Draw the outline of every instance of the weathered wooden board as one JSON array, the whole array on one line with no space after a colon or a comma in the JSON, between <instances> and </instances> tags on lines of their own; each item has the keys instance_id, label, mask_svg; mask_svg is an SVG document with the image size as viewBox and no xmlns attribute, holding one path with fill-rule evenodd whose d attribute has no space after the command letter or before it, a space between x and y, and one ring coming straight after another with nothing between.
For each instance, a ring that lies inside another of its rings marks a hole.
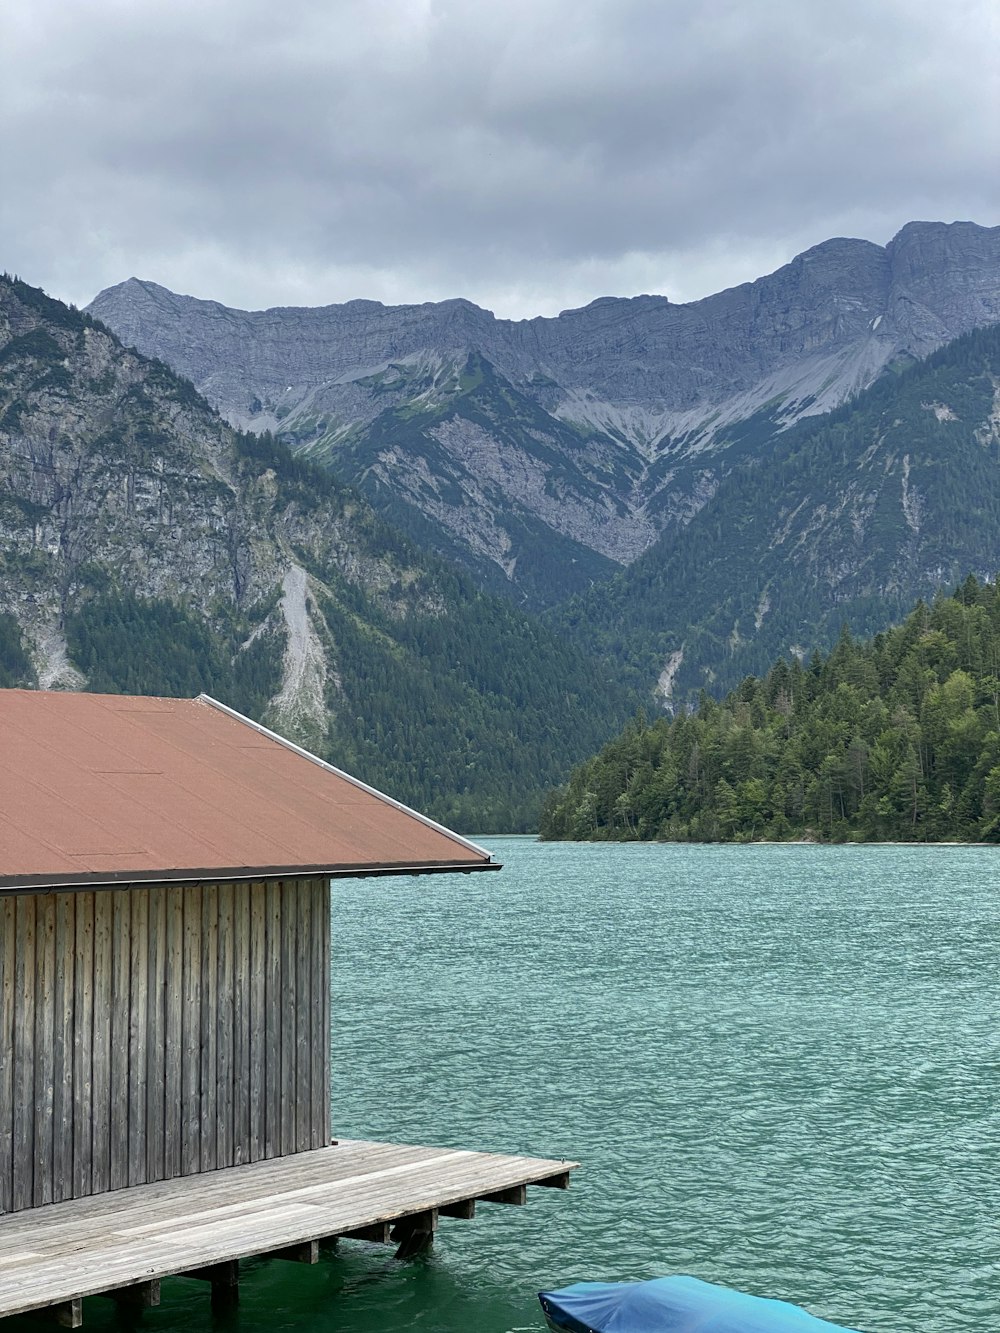
<instances>
[{"instance_id":1,"label":"weathered wooden board","mask_svg":"<svg viewBox=\"0 0 1000 1333\"><path fill-rule=\"evenodd\" d=\"M216 1037L216 1061L215 1132L217 1165L224 1166L235 1164L233 1137L234 1067L234 892L232 884L221 884L218 889Z\"/></svg>"},{"instance_id":2,"label":"weathered wooden board","mask_svg":"<svg viewBox=\"0 0 1000 1333\"><path fill-rule=\"evenodd\" d=\"M248 1033L250 1068L249 1103L249 1161L255 1162L266 1156L267 1078L267 1008L266 1003L268 974L267 945L268 888L262 884L252 884L249 889L250 905L249 1019Z\"/></svg>"},{"instance_id":3,"label":"weathered wooden board","mask_svg":"<svg viewBox=\"0 0 1000 1333\"><path fill-rule=\"evenodd\" d=\"M158 1027L155 1014L151 1012L151 990L155 991L149 969L150 929L150 901L155 889L127 895L127 904L132 909L128 924L130 949L127 1066L127 1092L124 1152L127 1165L127 1185L143 1184L148 1180L149 1094L155 1095L155 1086L151 1089L147 1050L152 1028Z\"/></svg>"},{"instance_id":4,"label":"weathered wooden board","mask_svg":"<svg viewBox=\"0 0 1000 1333\"><path fill-rule=\"evenodd\" d=\"M35 1030L34 1013L36 988L35 963L36 898L32 897L16 901L15 934L15 998L13 1040L13 1089L12 1093L13 1149L11 1200L12 1209L32 1207L33 1195Z\"/></svg>"},{"instance_id":5,"label":"weathered wooden board","mask_svg":"<svg viewBox=\"0 0 1000 1333\"><path fill-rule=\"evenodd\" d=\"M159 887L150 890L147 923L148 1019L145 1037L146 1081L143 1092L146 1106L145 1161L145 1179L152 1182L168 1176L165 1146L166 1094L166 1031L168 974L167 943L167 889Z\"/></svg>"},{"instance_id":6,"label":"weathered wooden board","mask_svg":"<svg viewBox=\"0 0 1000 1333\"><path fill-rule=\"evenodd\" d=\"M72 895L75 901L75 915L73 1012L72 1125L73 1172L71 1195L76 1198L88 1195L93 1191L92 1155L93 1151L93 974L95 950L95 894L89 890Z\"/></svg>"},{"instance_id":7,"label":"weathered wooden board","mask_svg":"<svg viewBox=\"0 0 1000 1333\"><path fill-rule=\"evenodd\" d=\"M0 899L0 1213L10 1212L12 1205L14 1029L14 1013L16 980L15 969L16 918L14 899L8 896Z\"/></svg>"},{"instance_id":8,"label":"weathered wooden board","mask_svg":"<svg viewBox=\"0 0 1000 1333\"><path fill-rule=\"evenodd\" d=\"M298 1099L296 1030L299 1010L298 1006L296 965L297 943L297 896L293 882L283 881L280 887L281 907L281 942L280 946L281 978L279 989L280 1025L280 1095L278 1143L278 1155L285 1155L296 1151L295 1125L296 1105Z\"/></svg>"},{"instance_id":9,"label":"weathered wooden board","mask_svg":"<svg viewBox=\"0 0 1000 1333\"><path fill-rule=\"evenodd\" d=\"M202 1172L218 1168L216 1107L218 1098L217 1042L218 1030L218 943L219 921L218 887L214 884L202 886L202 943L199 991L201 1022L201 1054L200 1117L199 1132L201 1147L200 1160Z\"/></svg>"},{"instance_id":10,"label":"weathered wooden board","mask_svg":"<svg viewBox=\"0 0 1000 1333\"><path fill-rule=\"evenodd\" d=\"M61 893L56 897L53 1068L53 1200L59 1201L73 1196L73 1078L75 1033L74 1010L75 956L75 922L76 906L75 895Z\"/></svg>"},{"instance_id":11,"label":"weathered wooden board","mask_svg":"<svg viewBox=\"0 0 1000 1333\"><path fill-rule=\"evenodd\" d=\"M166 945L164 991L164 1074L163 1179L170 1179L182 1174L182 1138L183 1134L182 1079L184 968L184 889L171 887L166 890Z\"/></svg>"},{"instance_id":12,"label":"weathered wooden board","mask_svg":"<svg viewBox=\"0 0 1000 1333\"><path fill-rule=\"evenodd\" d=\"M34 1092L33 1205L38 1206L53 1202L54 1143L53 1126L54 1098L54 1072L55 930L56 912L55 894L39 895L36 901L36 984L34 1014Z\"/></svg>"},{"instance_id":13,"label":"weathered wooden board","mask_svg":"<svg viewBox=\"0 0 1000 1333\"><path fill-rule=\"evenodd\" d=\"M110 1135L109 1171L111 1189L118 1189L129 1185L129 1027L131 943L131 907L129 890L117 889L110 892L112 903L111 933L112 943L112 969L110 1067Z\"/></svg>"},{"instance_id":14,"label":"weathered wooden board","mask_svg":"<svg viewBox=\"0 0 1000 1333\"><path fill-rule=\"evenodd\" d=\"M327 1142L329 1121L328 976L329 884L325 880L304 879L272 884L232 884L0 895L0 1214L311 1149Z\"/></svg>"},{"instance_id":15,"label":"weathered wooden board","mask_svg":"<svg viewBox=\"0 0 1000 1333\"><path fill-rule=\"evenodd\" d=\"M281 885L270 882L266 887L266 937L263 962L265 975L263 1014L264 1020L264 1085L262 1098L264 1105L264 1157L269 1158L281 1155L281 1120L282 1036L282 1009L281 996L282 976Z\"/></svg>"},{"instance_id":16,"label":"weathered wooden board","mask_svg":"<svg viewBox=\"0 0 1000 1333\"><path fill-rule=\"evenodd\" d=\"M294 1018L295 1034L295 1073L292 1083L295 1093L293 1108L294 1121L293 1151L311 1150L312 1078L311 1048L312 1036L312 991L311 944L315 882L309 879L304 886L305 891L294 894L296 917L294 925L295 935L295 992L297 1000Z\"/></svg>"},{"instance_id":17,"label":"weathered wooden board","mask_svg":"<svg viewBox=\"0 0 1000 1333\"><path fill-rule=\"evenodd\" d=\"M93 1192L100 1193L110 1188L111 1036L112 1012L112 958L113 893L103 891L94 893L94 946L93 969L90 985L93 993L92 1020L93 1025L91 1127L92 1146L91 1167Z\"/></svg>"},{"instance_id":18,"label":"weathered wooden board","mask_svg":"<svg viewBox=\"0 0 1000 1333\"><path fill-rule=\"evenodd\" d=\"M234 887L233 922L233 1010L232 1015L233 1037L233 1160L236 1165L252 1160L250 1103L251 1085L251 1054L250 1011L252 978L250 970L251 928L250 886L245 882Z\"/></svg>"},{"instance_id":19,"label":"weathered wooden board","mask_svg":"<svg viewBox=\"0 0 1000 1333\"><path fill-rule=\"evenodd\" d=\"M200 1119L201 1115L201 1005L200 986L201 972L202 888L185 889L184 899L181 1083L181 1175L194 1174L201 1169Z\"/></svg>"}]
</instances>

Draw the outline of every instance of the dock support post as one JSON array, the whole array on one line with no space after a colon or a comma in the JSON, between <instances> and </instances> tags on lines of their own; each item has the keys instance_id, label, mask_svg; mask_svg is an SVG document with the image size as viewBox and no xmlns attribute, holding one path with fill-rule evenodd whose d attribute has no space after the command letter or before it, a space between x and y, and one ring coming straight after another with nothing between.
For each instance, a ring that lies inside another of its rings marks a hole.
<instances>
[{"instance_id":1,"label":"dock support post","mask_svg":"<svg viewBox=\"0 0 1000 1333\"><path fill-rule=\"evenodd\" d=\"M480 1196L478 1197L484 1202L496 1203L521 1206L525 1204L527 1196L526 1185L521 1184Z\"/></svg>"},{"instance_id":2,"label":"dock support post","mask_svg":"<svg viewBox=\"0 0 1000 1333\"><path fill-rule=\"evenodd\" d=\"M180 1275L198 1280L209 1282L211 1286L211 1304L213 1312L220 1313L237 1308L239 1301L239 1261L233 1260L189 1271Z\"/></svg>"},{"instance_id":3,"label":"dock support post","mask_svg":"<svg viewBox=\"0 0 1000 1333\"><path fill-rule=\"evenodd\" d=\"M350 1231L341 1233L340 1239L359 1240L376 1243L389 1243L392 1226L389 1222L379 1222Z\"/></svg>"},{"instance_id":4,"label":"dock support post","mask_svg":"<svg viewBox=\"0 0 1000 1333\"><path fill-rule=\"evenodd\" d=\"M469 1220L475 1218L476 1199L469 1199L454 1203L440 1206L438 1211L441 1216Z\"/></svg>"},{"instance_id":5,"label":"dock support post","mask_svg":"<svg viewBox=\"0 0 1000 1333\"><path fill-rule=\"evenodd\" d=\"M61 1328L75 1329L80 1327L83 1323L82 1298L77 1297L64 1302L59 1303L30 1312L31 1316L36 1319L54 1323Z\"/></svg>"},{"instance_id":6,"label":"dock support post","mask_svg":"<svg viewBox=\"0 0 1000 1333\"><path fill-rule=\"evenodd\" d=\"M161 1297L161 1281L157 1279L109 1291L101 1294L114 1301L120 1308L132 1310L143 1310L159 1306Z\"/></svg>"},{"instance_id":7,"label":"dock support post","mask_svg":"<svg viewBox=\"0 0 1000 1333\"><path fill-rule=\"evenodd\" d=\"M438 1209L431 1209L426 1211L401 1218L395 1223L390 1233L390 1239L398 1245L395 1256L398 1259L408 1259L429 1249L432 1244L438 1221Z\"/></svg>"},{"instance_id":8,"label":"dock support post","mask_svg":"<svg viewBox=\"0 0 1000 1333\"><path fill-rule=\"evenodd\" d=\"M268 1259L278 1259L310 1265L317 1264L319 1257L319 1251L320 1241L312 1240L269 1251L260 1257Z\"/></svg>"}]
</instances>

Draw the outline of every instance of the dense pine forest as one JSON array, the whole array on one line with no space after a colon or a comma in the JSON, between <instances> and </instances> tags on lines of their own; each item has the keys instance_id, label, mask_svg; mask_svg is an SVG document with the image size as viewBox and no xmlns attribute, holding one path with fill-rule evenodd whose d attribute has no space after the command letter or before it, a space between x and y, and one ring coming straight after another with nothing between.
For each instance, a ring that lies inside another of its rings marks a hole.
<instances>
[{"instance_id":1,"label":"dense pine forest","mask_svg":"<svg viewBox=\"0 0 1000 1333\"><path fill-rule=\"evenodd\" d=\"M720 703L703 695L696 710L649 723L641 714L614 740L574 771L568 784L548 798L541 824L542 836L548 839L730 841L809 839L820 841L1000 841L1000 591L970 575L952 596L919 603L902 624L862 644L845 627L830 654L778 661L763 678L750 676Z\"/></svg>"}]
</instances>

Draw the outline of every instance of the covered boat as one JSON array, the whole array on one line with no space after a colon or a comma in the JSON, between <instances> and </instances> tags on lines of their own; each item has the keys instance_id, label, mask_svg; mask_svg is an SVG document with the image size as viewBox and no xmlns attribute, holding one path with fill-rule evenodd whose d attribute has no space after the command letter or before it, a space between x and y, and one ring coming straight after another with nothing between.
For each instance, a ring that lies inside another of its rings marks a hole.
<instances>
[{"instance_id":1,"label":"covered boat","mask_svg":"<svg viewBox=\"0 0 1000 1333\"><path fill-rule=\"evenodd\" d=\"M580 1282L556 1291L539 1293L540 1302L552 1328L569 1333L853 1333L843 1327L821 1319L790 1303L753 1296L687 1276L674 1276L646 1281L613 1283Z\"/></svg>"}]
</instances>

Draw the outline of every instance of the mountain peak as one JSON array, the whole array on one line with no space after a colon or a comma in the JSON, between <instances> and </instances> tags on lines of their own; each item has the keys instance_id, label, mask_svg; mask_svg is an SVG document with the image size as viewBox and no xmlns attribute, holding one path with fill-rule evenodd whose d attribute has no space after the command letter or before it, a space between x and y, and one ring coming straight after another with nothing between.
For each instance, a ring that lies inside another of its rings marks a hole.
<instances>
[{"instance_id":1,"label":"mountain peak","mask_svg":"<svg viewBox=\"0 0 1000 1333\"><path fill-rule=\"evenodd\" d=\"M400 307L359 300L333 306L246 312L167 293L153 284L127 283L102 293L90 309L132 344L186 374L235 426L273 431L366 490L417 534L440 533L440 549L534 598L547 578L551 602L595 559L628 563L662 535L690 521L729 470L732 451L766 452L774 438L803 416L826 413L874 382L895 359L920 358L962 333L1000 318L1000 227L914 222L886 246L851 237L828 238L769 275L692 303L674 305L665 296L603 297L553 318L506 321L462 298ZM488 403L469 397L465 371L471 351L490 364L498 387ZM553 543L575 553L562 564L550 558Z\"/></svg>"}]
</instances>

